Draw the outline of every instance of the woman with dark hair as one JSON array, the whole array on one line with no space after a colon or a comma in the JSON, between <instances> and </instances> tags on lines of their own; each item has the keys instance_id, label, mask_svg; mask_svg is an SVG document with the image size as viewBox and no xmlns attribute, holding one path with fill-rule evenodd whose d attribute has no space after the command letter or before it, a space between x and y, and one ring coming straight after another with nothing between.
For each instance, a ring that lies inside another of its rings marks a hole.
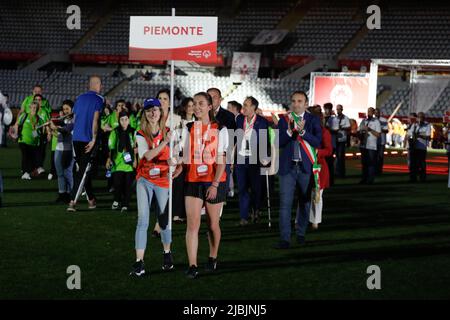
<instances>
[{"instance_id":1,"label":"woman with dark hair","mask_svg":"<svg viewBox=\"0 0 450 320\"><path fill-rule=\"evenodd\" d=\"M323 199L323 190L330 187L330 177L326 158L332 155L333 150L331 133L329 131L325 126L326 125L324 116L319 105L315 105L315 106L308 108L312 114L319 117L322 130L322 141L320 146L317 150L318 163L320 166L320 172L318 178L319 188L312 188L312 192L311 196L312 200L309 217L309 221L312 225L312 229L318 229L318 224L322 222ZM300 208L298 205L297 209L296 224L300 216Z\"/></svg>"},{"instance_id":2,"label":"woman with dark hair","mask_svg":"<svg viewBox=\"0 0 450 320\"><path fill-rule=\"evenodd\" d=\"M52 122L50 122L50 128L56 136L57 142L55 150L54 159L57 177L58 177L58 197L56 202L70 203L70 196L73 186L73 165L74 163L72 145L72 133L73 127L72 110L74 102L70 100L65 100L62 105L62 115L64 118L59 125L56 125Z\"/></svg>"},{"instance_id":3,"label":"woman with dark hair","mask_svg":"<svg viewBox=\"0 0 450 320\"><path fill-rule=\"evenodd\" d=\"M194 111L197 121L188 124L183 133L184 140L183 162L186 166L186 183L185 198L187 218L186 244L189 263L189 268L186 273L188 278L194 279L198 276L197 255L202 206L205 204L206 208L208 228L209 256L206 270L212 272L217 269L217 258L221 235L220 224L220 215L227 190L225 169L226 161L225 155L228 144L228 133L226 128L219 125L215 120L211 96L203 91L194 95Z\"/></svg>"},{"instance_id":4,"label":"woman with dark hair","mask_svg":"<svg viewBox=\"0 0 450 320\"><path fill-rule=\"evenodd\" d=\"M165 88L158 91L157 98L161 105L162 114L161 117L161 121L165 126L166 128L170 128L171 117L170 112L170 89ZM185 208L181 208L179 204L174 201L175 200L174 195L178 194L183 193L183 190L178 186L181 184L174 180L173 183L172 193L173 215L174 217L177 216L179 217L185 215L181 212ZM176 130L181 128L181 117L174 113L173 116L173 129ZM158 222L156 222L152 235L155 237L160 237L160 227ZM165 209L168 210L168 207Z\"/></svg>"},{"instance_id":5,"label":"woman with dark hair","mask_svg":"<svg viewBox=\"0 0 450 320\"><path fill-rule=\"evenodd\" d=\"M123 111L119 114L119 126L110 133L108 144L109 150L109 155L106 164L106 168L112 172L112 178L114 186L114 200L112 205L112 209L115 210L119 208L119 202L121 207L121 212L126 212L128 209L131 196L131 192L134 176L134 170L137 165L137 159L135 149L135 130L130 125L130 120L127 112Z\"/></svg>"},{"instance_id":6,"label":"woman with dark hair","mask_svg":"<svg viewBox=\"0 0 450 320\"><path fill-rule=\"evenodd\" d=\"M173 194L172 198L173 204L173 213L174 211L173 220L176 223L183 223L186 218L186 210L184 200L184 192L185 174L183 171L177 178L173 180ZM178 111L181 118L181 125L183 129L187 127L187 125L195 120L193 108L193 99L190 97L188 97L183 99L183 100ZM180 135L180 137L178 137L178 141L182 140ZM177 130L180 134L183 130ZM182 151L181 147L178 153Z\"/></svg>"},{"instance_id":7,"label":"woman with dark hair","mask_svg":"<svg viewBox=\"0 0 450 320\"><path fill-rule=\"evenodd\" d=\"M185 97L182 101L180 106L178 112L182 120L181 120L183 127L188 123L191 122L195 121L194 109L193 108L194 103L193 98L189 97Z\"/></svg>"}]
</instances>

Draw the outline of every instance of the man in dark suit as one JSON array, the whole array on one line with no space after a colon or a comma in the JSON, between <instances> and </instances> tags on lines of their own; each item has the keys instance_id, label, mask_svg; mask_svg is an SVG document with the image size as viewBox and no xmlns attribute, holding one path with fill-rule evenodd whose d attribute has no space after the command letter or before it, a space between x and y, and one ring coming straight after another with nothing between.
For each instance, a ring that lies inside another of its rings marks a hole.
<instances>
[{"instance_id":1,"label":"man in dark suit","mask_svg":"<svg viewBox=\"0 0 450 320\"><path fill-rule=\"evenodd\" d=\"M208 88L207 92L212 98L214 114L216 120L221 125L227 128L229 136L229 141L230 143L229 148L230 151L236 142L232 140L234 136L234 131L236 128L236 123L234 114L227 110L221 107L223 99L221 95L221 91L217 88ZM226 167L227 181L226 179L227 187L227 195L229 192L229 188L231 172L230 163L234 162L233 161L231 152L226 153L226 159L227 163Z\"/></svg>"},{"instance_id":2,"label":"man in dark suit","mask_svg":"<svg viewBox=\"0 0 450 320\"><path fill-rule=\"evenodd\" d=\"M266 155L270 156L270 149L268 135L268 121L263 117L256 114L259 103L254 97L250 96L245 99L242 110L243 114L239 114L236 120L237 126L236 134L238 138L236 147L237 161L235 168L239 191L240 225L243 226L248 224L249 212L251 210L251 219L254 223L258 222L260 218L261 196L262 189L261 168L262 165L267 165L268 161L261 159L259 152L260 146L264 144L266 147ZM265 134L260 134L260 130L265 130ZM249 195L249 188L251 192Z\"/></svg>"},{"instance_id":3,"label":"man in dark suit","mask_svg":"<svg viewBox=\"0 0 450 320\"><path fill-rule=\"evenodd\" d=\"M279 169L278 174L280 178L280 215L279 219L280 233L280 241L275 247L281 249L286 249L290 247L291 229L291 213L294 196L297 186L299 187L301 196L300 203L300 220L298 221L299 227L297 231L297 242L301 244L305 243L305 237L306 229L308 225L311 202L311 191L313 181L312 172L314 153L308 150L320 147L322 136L322 131L319 118L306 111L308 99L306 95L303 91L295 91L291 97L291 111L286 115L281 117L278 125L279 131L279 144L280 148Z\"/></svg>"}]
</instances>

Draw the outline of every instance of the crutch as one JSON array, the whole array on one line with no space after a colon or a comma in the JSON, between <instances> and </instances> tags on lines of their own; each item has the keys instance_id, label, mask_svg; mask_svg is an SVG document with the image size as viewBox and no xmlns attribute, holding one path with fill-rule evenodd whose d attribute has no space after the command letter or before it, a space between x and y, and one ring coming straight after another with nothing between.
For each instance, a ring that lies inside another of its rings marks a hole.
<instances>
[{"instance_id":1,"label":"crutch","mask_svg":"<svg viewBox=\"0 0 450 320\"><path fill-rule=\"evenodd\" d=\"M268 225L270 229L271 227L271 215L270 198L269 183L269 179L268 170L266 170L266 180L267 194L267 198L268 216L268 221L269 219Z\"/></svg>"},{"instance_id":2,"label":"crutch","mask_svg":"<svg viewBox=\"0 0 450 320\"><path fill-rule=\"evenodd\" d=\"M74 200L74 204L76 204L79 198L83 191L87 175L90 171L92 166L92 163L96 155L98 144L95 144L92 151L89 161L87 165L81 181L79 186ZM86 197L88 201L90 200L86 192Z\"/></svg>"}]
</instances>

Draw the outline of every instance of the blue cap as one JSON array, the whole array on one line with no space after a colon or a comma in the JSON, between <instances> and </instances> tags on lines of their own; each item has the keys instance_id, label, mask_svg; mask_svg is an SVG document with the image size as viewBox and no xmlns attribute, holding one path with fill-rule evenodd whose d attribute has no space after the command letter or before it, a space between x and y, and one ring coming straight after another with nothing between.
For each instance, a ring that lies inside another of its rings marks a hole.
<instances>
[{"instance_id":1,"label":"blue cap","mask_svg":"<svg viewBox=\"0 0 450 320\"><path fill-rule=\"evenodd\" d=\"M153 98L147 98L144 102L144 110L146 110L156 106L157 107L161 107L161 105L159 99Z\"/></svg>"}]
</instances>

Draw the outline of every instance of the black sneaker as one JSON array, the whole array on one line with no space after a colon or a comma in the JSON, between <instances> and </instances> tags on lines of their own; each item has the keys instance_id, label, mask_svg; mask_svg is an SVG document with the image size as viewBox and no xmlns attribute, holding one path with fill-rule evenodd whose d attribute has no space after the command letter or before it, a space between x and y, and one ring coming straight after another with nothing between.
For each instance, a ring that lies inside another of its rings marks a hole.
<instances>
[{"instance_id":1,"label":"black sneaker","mask_svg":"<svg viewBox=\"0 0 450 320\"><path fill-rule=\"evenodd\" d=\"M56 197L55 203L64 203L66 202L65 193L59 193L57 199Z\"/></svg>"},{"instance_id":2,"label":"black sneaker","mask_svg":"<svg viewBox=\"0 0 450 320\"><path fill-rule=\"evenodd\" d=\"M213 272L217 270L217 258L215 258L209 257L205 268L207 272Z\"/></svg>"},{"instance_id":3,"label":"black sneaker","mask_svg":"<svg viewBox=\"0 0 450 320\"><path fill-rule=\"evenodd\" d=\"M274 247L276 249L289 249L290 247L290 243L286 241L281 241L277 243Z\"/></svg>"},{"instance_id":4,"label":"black sneaker","mask_svg":"<svg viewBox=\"0 0 450 320\"><path fill-rule=\"evenodd\" d=\"M167 271L171 270L174 268L172 256L171 252L167 253L163 253L163 261L162 270Z\"/></svg>"},{"instance_id":5,"label":"black sneaker","mask_svg":"<svg viewBox=\"0 0 450 320\"><path fill-rule=\"evenodd\" d=\"M306 243L305 238L304 236L297 235L297 243L301 245L304 245Z\"/></svg>"},{"instance_id":6,"label":"black sneaker","mask_svg":"<svg viewBox=\"0 0 450 320\"><path fill-rule=\"evenodd\" d=\"M198 276L198 267L194 265L193 265L189 267L189 268L185 273L187 277L187 278L192 279L196 279Z\"/></svg>"},{"instance_id":7,"label":"black sneaker","mask_svg":"<svg viewBox=\"0 0 450 320\"><path fill-rule=\"evenodd\" d=\"M132 267L134 269L128 274L131 276L135 276L139 277L144 275L145 273L145 269L144 261L142 260L138 260L140 261L135 262Z\"/></svg>"}]
</instances>

